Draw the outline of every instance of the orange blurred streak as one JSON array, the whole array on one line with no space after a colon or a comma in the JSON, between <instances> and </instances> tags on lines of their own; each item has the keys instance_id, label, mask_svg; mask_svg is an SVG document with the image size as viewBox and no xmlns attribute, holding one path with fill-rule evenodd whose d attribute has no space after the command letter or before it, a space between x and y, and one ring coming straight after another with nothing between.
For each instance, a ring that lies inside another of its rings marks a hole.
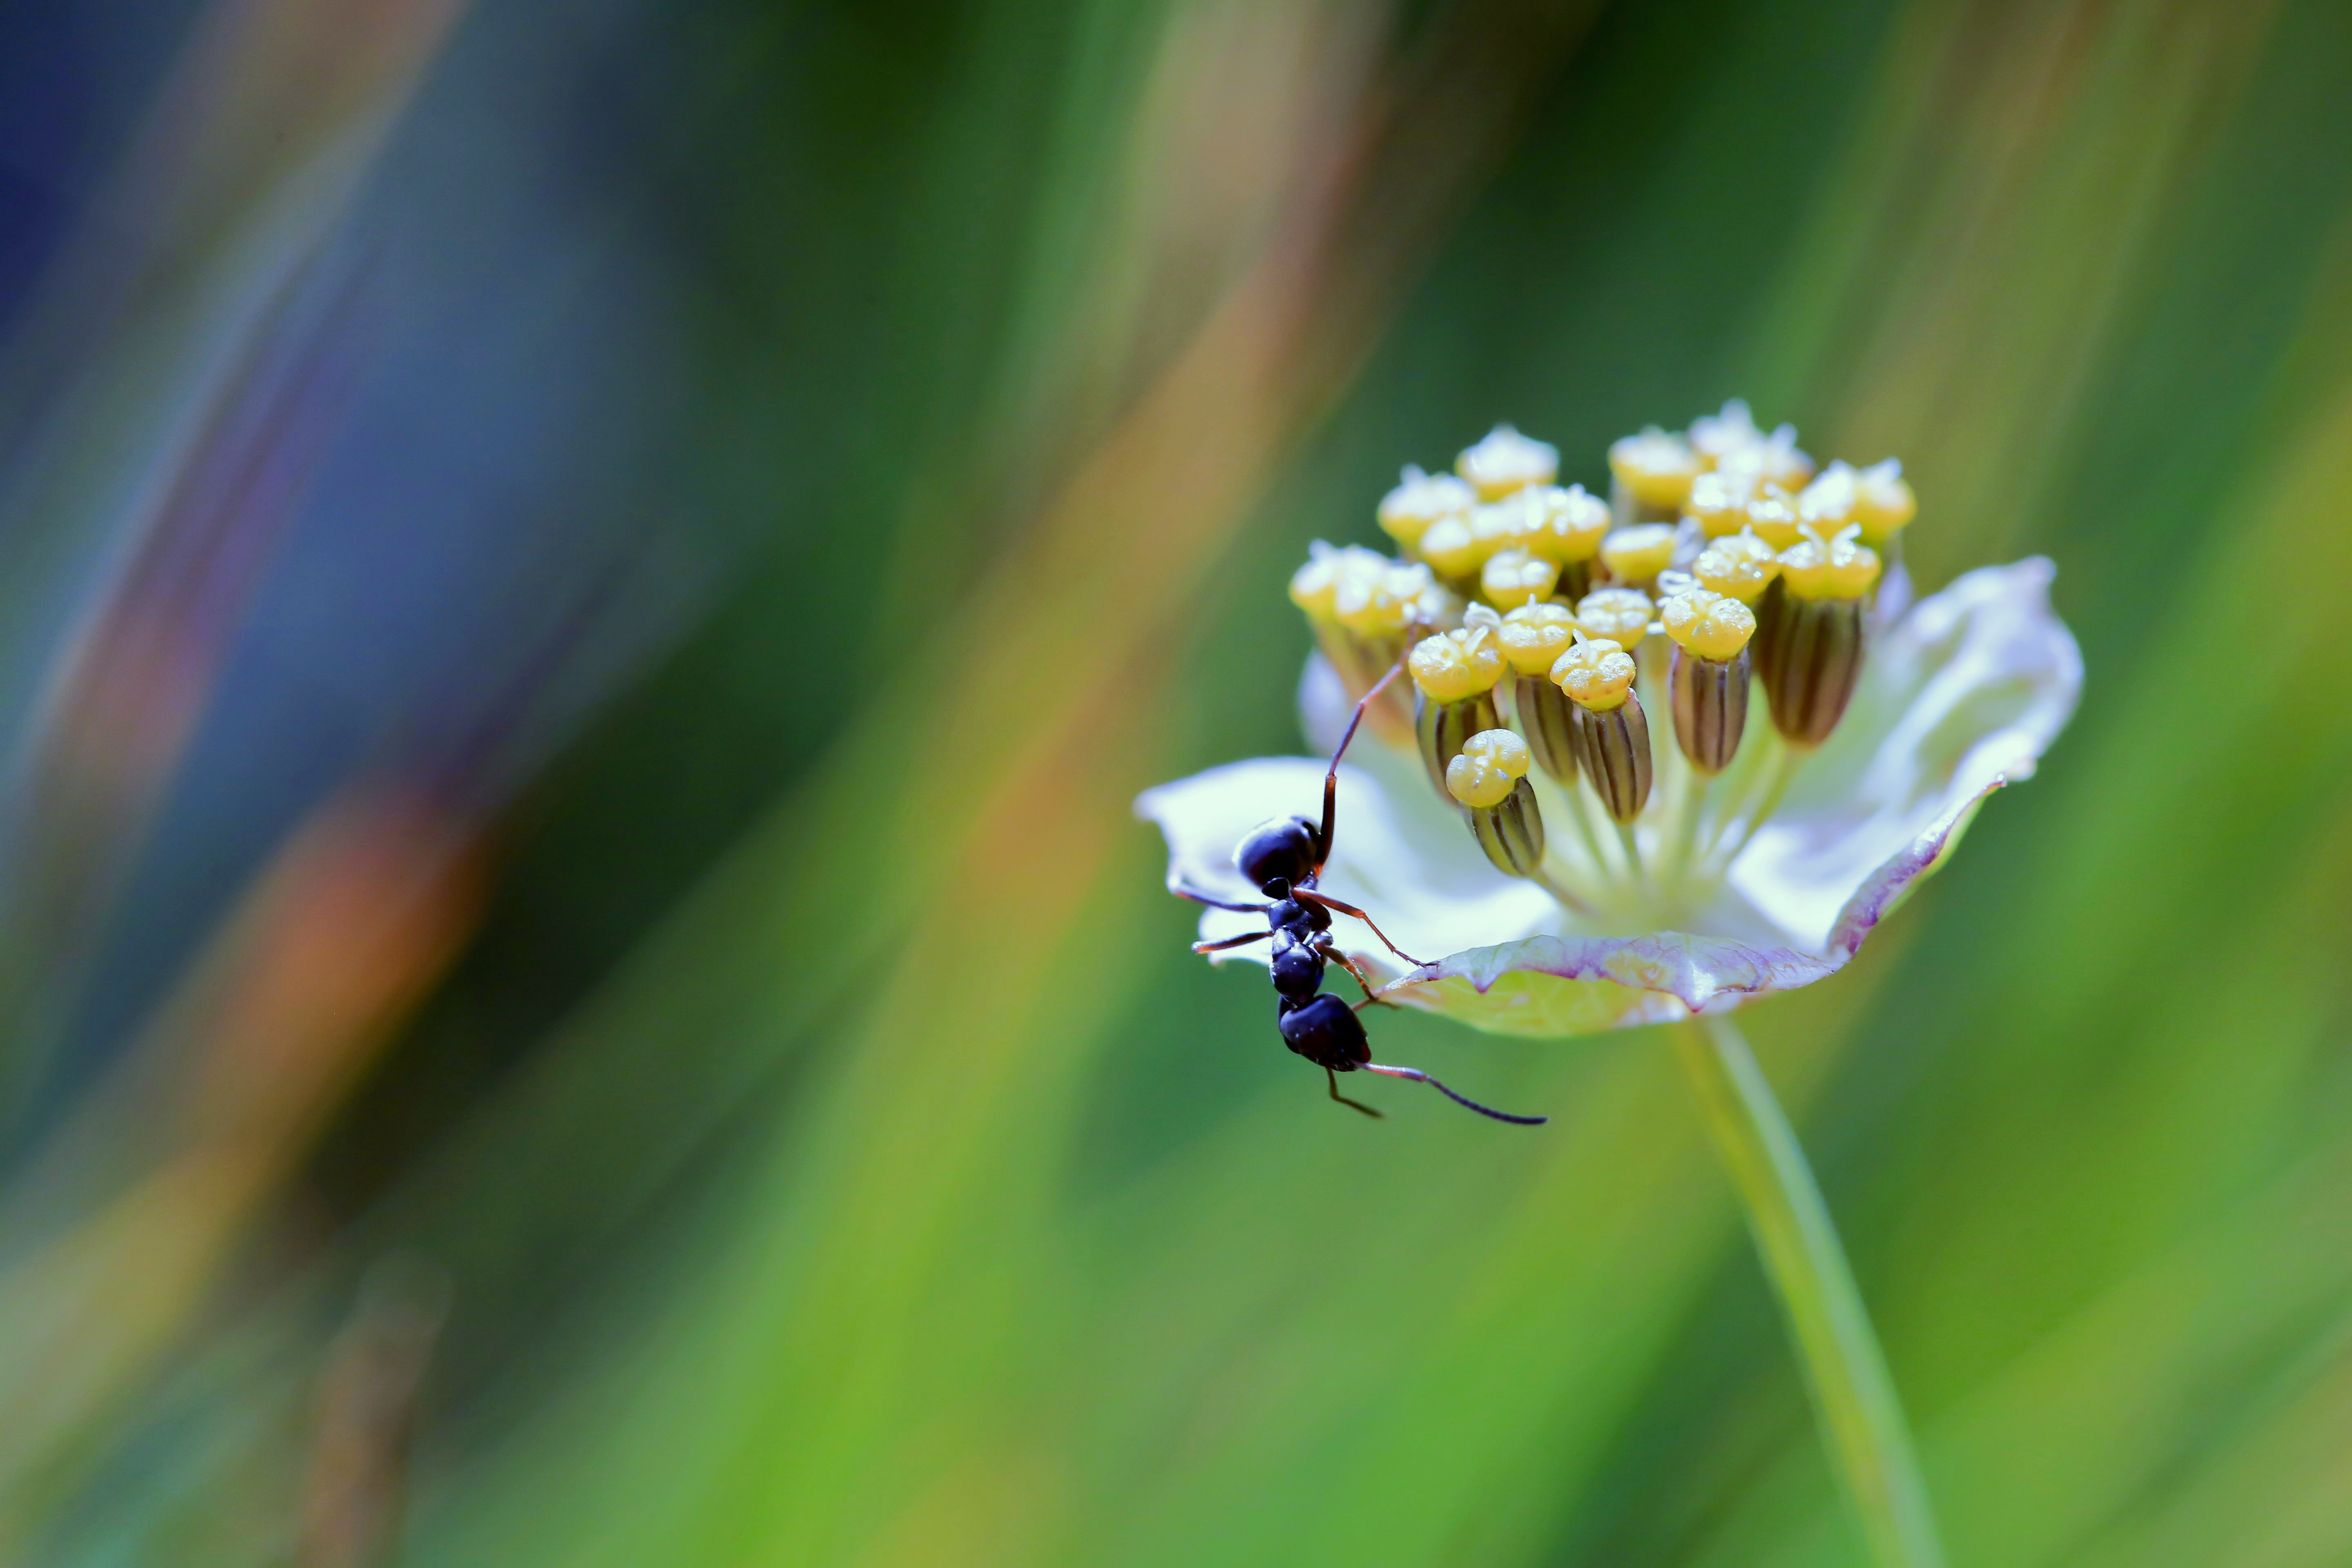
<instances>
[{"instance_id":1,"label":"orange blurred streak","mask_svg":"<svg viewBox=\"0 0 2352 1568\"><path fill-rule=\"evenodd\" d=\"M438 1274L380 1265L366 1282L354 1314L330 1348L320 1387L310 1465L303 1482L297 1560L302 1568L360 1568L392 1558L407 1493L406 1476L417 1389L446 1310L446 1284Z\"/></svg>"},{"instance_id":2,"label":"orange blurred streak","mask_svg":"<svg viewBox=\"0 0 2352 1568\"><path fill-rule=\"evenodd\" d=\"M24 1489L168 1346L208 1298L225 1260L407 1008L439 974L478 920L484 883L467 826L421 798L394 790L361 790L328 804L289 841L122 1070L17 1192L39 1218L17 1217L19 1235L60 1212L82 1216L18 1254L0 1279L0 1402L12 1415L0 1435L0 1529L11 1524Z\"/></svg>"}]
</instances>

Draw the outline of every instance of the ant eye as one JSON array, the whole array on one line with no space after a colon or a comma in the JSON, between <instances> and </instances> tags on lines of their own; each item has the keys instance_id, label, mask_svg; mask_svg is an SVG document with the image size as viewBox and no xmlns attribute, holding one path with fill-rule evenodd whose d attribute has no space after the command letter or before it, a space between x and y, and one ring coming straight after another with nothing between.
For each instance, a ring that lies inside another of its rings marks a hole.
<instances>
[{"instance_id":1,"label":"ant eye","mask_svg":"<svg viewBox=\"0 0 2352 1568\"><path fill-rule=\"evenodd\" d=\"M1272 819L1248 834L1234 851L1234 865L1251 884L1265 889L1276 879L1294 885L1306 882L1316 869L1314 834L1308 824L1296 817Z\"/></svg>"}]
</instances>

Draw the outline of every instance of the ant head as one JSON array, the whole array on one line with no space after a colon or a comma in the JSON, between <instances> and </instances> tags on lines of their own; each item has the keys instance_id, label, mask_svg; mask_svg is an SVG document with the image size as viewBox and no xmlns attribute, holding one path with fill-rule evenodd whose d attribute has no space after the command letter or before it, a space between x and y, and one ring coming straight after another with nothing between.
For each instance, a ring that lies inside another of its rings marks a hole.
<instances>
[{"instance_id":1,"label":"ant head","mask_svg":"<svg viewBox=\"0 0 2352 1568\"><path fill-rule=\"evenodd\" d=\"M1315 825L1299 816L1270 819L1245 836L1234 851L1234 864L1247 880L1272 898L1286 897L1287 885L1279 892L1271 885L1277 881L1292 886L1307 882L1315 875L1321 858Z\"/></svg>"}]
</instances>

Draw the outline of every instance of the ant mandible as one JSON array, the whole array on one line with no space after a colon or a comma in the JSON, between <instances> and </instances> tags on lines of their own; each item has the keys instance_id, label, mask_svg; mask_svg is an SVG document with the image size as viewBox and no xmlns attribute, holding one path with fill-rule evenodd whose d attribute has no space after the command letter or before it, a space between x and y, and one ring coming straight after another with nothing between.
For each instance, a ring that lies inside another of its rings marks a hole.
<instances>
[{"instance_id":1,"label":"ant mandible","mask_svg":"<svg viewBox=\"0 0 2352 1568\"><path fill-rule=\"evenodd\" d=\"M1232 949L1266 939L1272 942L1269 969L1276 995L1278 1026L1287 1048L1325 1069L1331 1100L1377 1119L1384 1113L1339 1092L1336 1074L1362 1070L1426 1084L1467 1109L1495 1120L1519 1125L1542 1125L1548 1118L1504 1113L1460 1095L1420 1068L1372 1063L1367 1034L1359 1014L1381 999L1361 970L1337 946L1329 930L1333 912L1361 920L1391 952L1416 969L1424 965L1391 942L1365 910L1319 891L1315 886L1330 855L1335 836L1337 770L1369 706L1405 666L1402 658L1360 700L1326 773L1320 822L1296 816L1271 819L1247 834L1234 850L1234 866L1267 900L1258 904L1221 900L1171 881L1171 890L1183 898L1224 910L1264 913L1268 930L1193 945L1199 954ZM1351 1005L1320 990L1327 963L1335 961L1348 970L1366 994L1364 1002Z\"/></svg>"}]
</instances>

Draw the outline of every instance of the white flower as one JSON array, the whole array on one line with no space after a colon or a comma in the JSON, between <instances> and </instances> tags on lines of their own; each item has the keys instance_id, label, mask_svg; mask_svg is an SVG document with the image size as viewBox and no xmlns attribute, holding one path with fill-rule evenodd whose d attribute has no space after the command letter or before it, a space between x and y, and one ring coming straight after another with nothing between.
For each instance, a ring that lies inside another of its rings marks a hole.
<instances>
[{"instance_id":1,"label":"white flower","mask_svg":"<svg viewBox=\"0 0 2352 1568\"><path fill-rule=\"evenodd\" d=\"M1643 668L1661 781L1640 817L1622 833L1597 810L1589 784L1535 780L1549 837L1547 878L1515 879L1490 866L1455 805L1437 793L1404 725L1365 726L1339 772L1337 829L1320 888L1369 911L1401 949L1428 962L1410 969L1354 921L1339 919L1333 935L1391 1000L1451 1016L1481 1029L1528 1036L1565 1036L1722 1011L1759 995L1808 984L1839 970L1913 887L1948 856L1986 797L2028 776L2074 710L2081 680L2080 651L2047 601L2053 566L2038 558L1975 571L1913 606L1899 566L1880 585L1862 676L1841 721L1817 752L1789 747L1759 712L1731 768L1711 782L1680 762L1650 661ZM1235 843L1267 817L1318 811L1327 761L1277 756L1235 763L1146 792L1136 809L1165 832L1171 884L1246 903L1260 898L1232 867ZM1308 739L1328 755L1347 723L1352 695L1321 653L1311 658L1299 693ZM1204 942L1264 929L1261 915L1209 909L1200 923Z\"/></svg>"}]
</instances>

